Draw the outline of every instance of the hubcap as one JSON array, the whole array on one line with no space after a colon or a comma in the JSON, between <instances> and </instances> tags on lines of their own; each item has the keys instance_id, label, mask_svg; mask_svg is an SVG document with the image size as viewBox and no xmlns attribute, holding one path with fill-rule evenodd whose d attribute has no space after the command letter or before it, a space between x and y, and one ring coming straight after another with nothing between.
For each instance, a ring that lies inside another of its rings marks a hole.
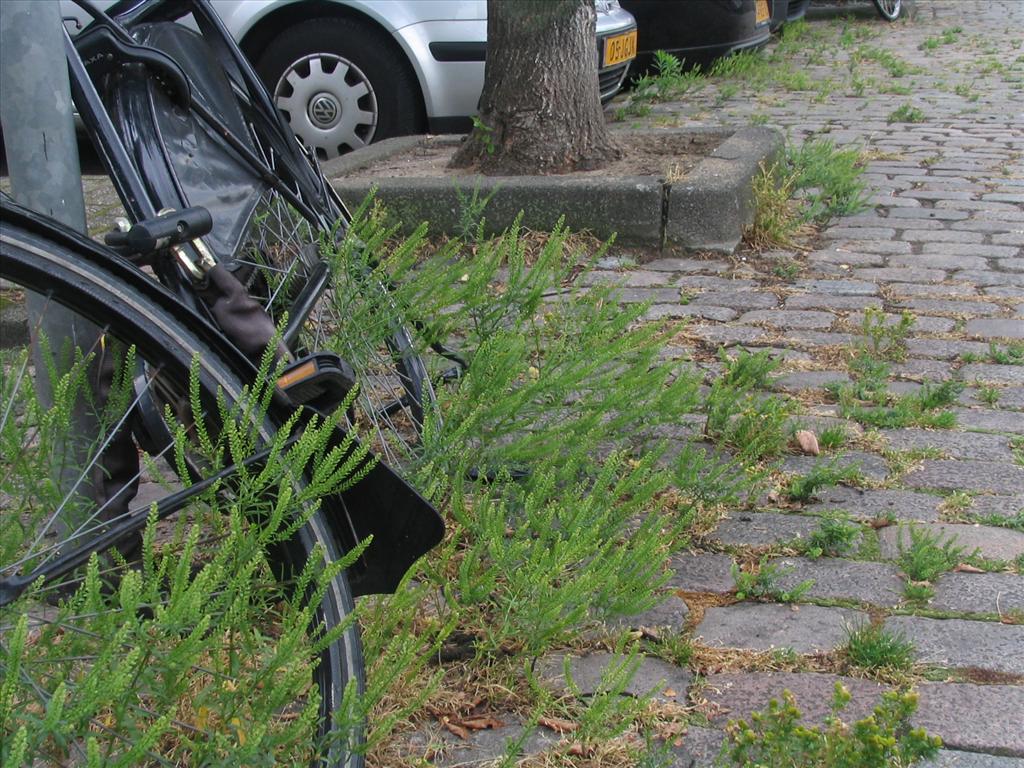
<instances>
[{"instance_id":1,"label":"hubcap","mask_svg":"<svg viewBox=\"0 0 1024 768\"><path fill-rule=\"evenodd\" d=\"M330 94L322 93L315 96L310 102L308 110L309 116L315 126L322 129L328 129L336 123L341 115L341 109L336 99Z\"/></svg>"},{"instance_id":2,"label":"hubcap","mask_svg":"<svg viewBox=\"0 0 1024 768\"><path fill-rule=\"evenodd\" d=\"M367 76L351 61L333 54L317 53L302 58L286 69L277 83L274 94L275 102L285 115L291 127L302 143L313 151L322 161L371 143L377 126L378 110L376 95Z\"/></svg>"}]
</instances>

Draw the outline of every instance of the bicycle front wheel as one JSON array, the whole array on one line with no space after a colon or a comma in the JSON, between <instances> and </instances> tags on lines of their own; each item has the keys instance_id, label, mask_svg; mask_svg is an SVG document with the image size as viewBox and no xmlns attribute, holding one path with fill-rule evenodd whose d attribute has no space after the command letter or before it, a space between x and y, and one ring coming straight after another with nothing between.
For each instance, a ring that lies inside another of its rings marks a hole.
<instances>
[{"instance_id":1,"label":"bicycle front wheel","mask_svg":"<svg viewBox=\"0 0 1024 768\"><path fill-rule=\"evenodd\" d=\"M894 21L899 18L902 8L902 0L873 0L879 15L887 21Z\"/></svg>"},{"instance_id":2,"label":"bicycle front wheel","mask_svg":"<svg viewBox=\"0 0 1024 768\"><path fill-rule=\"evenodd\" d=\"M0 457L0 670L5 697L0 703L0 762L35 764L173 765L298 763L357 768L361 731L356 699L363 686L362 658L347 578L336 564L343 557L319 499L330 482L309 473L310 457L300 455L303 433L282 433L282 415L267 405L270 394L245 383L246 370L211 328L185 319L174 297L142 273L71 232L42 233L29 218L5 207L0 229L0 311L17 314L27 291L41 296L45 307L60 305L100 329L94 343L63 365L48 366L54 406L39 403L32 374L47 376L25 346L1 349ZM156 401L174 442L153 446L141 437L137 406L146 396ZM117 475L119 492L107 495L111 446L133 434L134 471ZM95 397L88 384L102 362L113 360L113 385L103 399ZM87 411L98 427L91 435L67 435L68 412L76 408ZM57 360L64 351L31 320L27 331ZM137 494L130 510L116 501L126 489Z\"/></svg>"}]
</instances>

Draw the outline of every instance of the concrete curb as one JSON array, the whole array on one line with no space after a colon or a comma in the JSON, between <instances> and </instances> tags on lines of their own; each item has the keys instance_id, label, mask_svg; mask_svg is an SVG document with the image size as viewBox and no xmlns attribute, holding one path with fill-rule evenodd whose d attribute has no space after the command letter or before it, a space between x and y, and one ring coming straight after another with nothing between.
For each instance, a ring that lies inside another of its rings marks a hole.
<instances>
[{"instance_id":1,"label":"concrete curb","mask_svg":"<svg viewBox=\"0 0 1024 768\"><path fill-rule=\"evenodd\" d=\"M428 220L432 232L456 233L465 227L467 204L475 192L479 198L491 197L485 212L488 234L499 233L521 212L524 227L537 230L551 230L563 215L567 226L574 230L588 230L603 238L616 234L619 243L659 247L674 245L688 249L731 252L739 242L745 227L753 221L752 181L762 163L770 165L779 157L784 142L780 132L766 127L748 127L733 131L710 129L684 130L679 133L724 136L724 142L679 182L673 183L660 176L638 176L571 178L563 176L489 177L476 175L456 181L450 178L382 178L376 181L378 195L407 231ZM356 205L370 192L372 182L345 178L383 159L425 144L456 145L460 137L436 137L403 137L387 140L324 164L324 173L347 204ZM664 131L630 131L631 134L664 134Z\"/></svg>"}]
</instances>

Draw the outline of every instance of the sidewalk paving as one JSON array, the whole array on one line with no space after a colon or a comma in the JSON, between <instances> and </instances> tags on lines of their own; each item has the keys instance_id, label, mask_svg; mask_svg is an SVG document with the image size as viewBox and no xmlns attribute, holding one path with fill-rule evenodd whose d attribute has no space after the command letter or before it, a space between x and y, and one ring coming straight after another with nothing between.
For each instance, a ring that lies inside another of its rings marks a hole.
<instances>
[{"instance_id":1,"label":"sidewalk paving","mask_svg":"<svg viewBox=\"0 0 1024 768\"><path fill-rule=\"evenodd\" d=\"M711 86L679 102L660 104L636 127L737 125L752 121L779 127L796 143L813 136L866 150L870 209L832 222L810 252L784 251L738 259L664 258L636 265L628 251L613 251L590 282L620 282L624 302L650 301L650 321L686 319L694 347L665 350L683 359L712 360L719 345L772 350L785 359L775 390L805 397L804 423L829 425L842 421L823 395L827 382L851 380L841 356L856 336L866 307L879 307L895 318L906 309L916 317L905 362L892 365L891 390L916 391L925 382L958 381L966 385L954 409L958 424L951 430L889 429L841 454L840 461L859 465L866 487L827 487L800 509L731 511L712 534L672 560L671 595L663 605L626 623L695 639L704 658L722 658L721 671L699 661L687 670L649 657L639 668L637 689L663 681L668 699L688 701L707 720L672 746L672 768L712 767L729 720L748 716L789 689L809 720L821 722L837 680L854 694L847 716L864 717L890 685L819 671L856 625L871 622L913 642L920 705L914 721L945 740L934 768L1024 768L1024 374L1024 365L991 359L991 350L1024 338L1024 3L1017 0L917 0L915 18L889 26L877 21L868 44L920 69L890 82L882 66L860 96L849 88L846 52L838 47L804 53L805 71L817 82L833 77L841 83L825 98L810 91L726 92ZM988 573L946 572L934 582L934 596L924 605L905 601L906 578L895 561L909 524L944 541L955 535L959 544L1005 566ZM817 529L823 514L838 510L864 523L886 517L898 524L863 530L855 555L810 559L777 552ZM814 580L796 604L734 602L733 562L772 547L783 591ZM503 754L505 740L522 732L518 721L497 733L474 734L468 742L429 728L418 733L409 753L421 755L427 744L446 745L437 765L480 765ZM569 659L577 682L598 679L610 656L597 652ZM923 112L921 123L890 122L890 114L905 103ZM783 471L805 473L817 460L797 455L785 460ZM957 26L956 43L929 47L924 41ZM536 733L523 747L528 753L551 746ZM773 266L799 263L798 274L781 278ZM811 24L842 24L826 13ZM721 368L705 362L709 384ZM560 656L540 663L561 671ZM849 434L863 434L861 427L848 421Z\"/></svg>"},{"instance_id":2,"label":"sidewalk paving","mask_svg":"<svg viewBox=\"0 0 1024 768\"><path fill-rule=\"evenodd\" d=\"M881 474L867 490L826 489L820 501L788 515L767 511L729 515L703 549L685 557L672 585L688 595L719 594L730 587L730 557L769 542L791 540L821 513L838 508L863 521L886 513L903 523L915 521L1014 565L999 573L947 573L938 579L934 599L923 609L902 601L903 578L896 565L898 526L882 528L873 558L777 558L791 570L783 589L813 577L815 586L803 598L819 605L737 603L706 610L691 632L711 649L828 651L844 644L850 623L872 620L914 642L917 662L931 671L917 687L922 701L915 721L943 737L946 748L935 766L1024 768L1024 532L1024 448L1019 441L1024 421L1024 366L999 364L988 359L990 341L1002 345L1024 338L1024 67L1024 2L918 0L916 18L883 28L869 43L923 69L899 82L913 87L908 95L884 94L870 84L861 97L839 90L822 100L810 92L756 93L744 88L721 104L713 88L679 103L656 106L651 122L714 125L756 119L786 130L794 141L825 135L841 146L860 145L871 153L866 173L873 209L832 222L812 252L771 254L804 265L796 278L782 281L755 258L731 264L667 258L641 267L662 277L631 292L650 291L653 317L677 317L658 291L689 285L690 335L712 349L718 344L779 348L809 355L777 383L783 391L815 390L848 374L836 366L836 348L848 344L867 305L895 314L907 309L917 317L906 362L894 367L897 386L951 378L965 383L955 430L891 429L883 433L890 450L920 450L911 470L902 473L883 458ZM692 728L674 765L711 766L727 720L763 707L787 688L819 718L837 677L817 672L771 672L755 665L706 676L690 692L712 716L708 728ZM815 79L844 76L843 51L829 50L807 58L807 72ZM877 683L848 679L857 712L866 712L879 695ZM905 102L924 112L922 123L889 123L889 113ZM919 48L926 38L959 25L958 43L929 50ZM971 495L971 505L953 515L942 499L954 490ZM836 416L834 405L810 405L815 416ZM970 353L983 360L963 362Z\"/></svg>"},{"instance_id":3,"label":"sidewalk paving","mask_svg":"<svg viewBox=\"0 0 1024 768\"><path fill-rule=\"evenodd\" d=\"M627 281L629 301L651 300L650 319L689 318L689 337L706 353L724 345L774 349L787 359L775 389L810 395L806 422L834 423L838 413L819 396L829 381L849 378L837 355L855 336L865 307L879 307L895 315L906 309L916 316L905 362L893 367L895 389L912 390L925 381L959 380L965 384L953 430L889 429L872 450L847 451L871 481L866 488L829 487L798 511L761 510L731 513L693 552L675 557L674 595L653 613L631 623L693 634L710 651L745 649L779 654L777 668L786 669L786 647L799 653L828 652L844 643L848 626L870 621L907 636L926 675L917 686L922 701L915 721L943 737L946 748L933 766L967 768L1024 768L1024 366L991 360L990 347L1024 339L1024 4L1020 0L918 0L916 18L888 26L879 21L871 44L922 69L898 80L910 93L886 93L884 69L860 96L841 88L824 98L807 91L722 93L712 86L679 102L657 105L641 126L764 123L785 129L793 141L822 136L869 150L870 210L832 222L812 252L776 252L770 260L662 258L636 268L620 250L593 279ZM903 602L904 579L894 562L901 528L882 528L857 559L778 557L787 588L811 577L815 584L798 605L744 602L721 605L733 585L729 569L735 558L756 548L808 535L829 510L842 510L862 522L890 515L897 523L923 525L1010 564L999 573L947 573L936 580L934 599L924 608ZM747 654L752 661L701 677L652 659L641 668L644 682L672 678L671 690L707 714L707 727L692 727L674 751L674 767L711 766L729 718L744 716L790 689L809 716L821 717L837 678L853 691L853 712L867 714L885 685L818 671L772 671L763 654ZM420 734L418 751L435 738L453 745L442 765L471 765L503 750L504 740L520 732L511 720L502 731L476 734L469 744L441 734ZM806 73L817 79L846 77L845 51L835 49L804 55ZM88 179L89 211L97 220L117 209L108 184ZM923 41L957 25L962 28L954 44L921 50ZM905 103L923 111L921 123L889 122L889 114ZM595 654L574 661L583 678L608 660ZM787 280L773 273L772 264L799 262L800 272ZM909 468L893 460L894 452L916 450ZM790 457L785 469L805 473L806 457ZM552 741L539 733L525 746L540 749ZM943 503L955 491L959 505Z\"/></svg>"}]
</instances>

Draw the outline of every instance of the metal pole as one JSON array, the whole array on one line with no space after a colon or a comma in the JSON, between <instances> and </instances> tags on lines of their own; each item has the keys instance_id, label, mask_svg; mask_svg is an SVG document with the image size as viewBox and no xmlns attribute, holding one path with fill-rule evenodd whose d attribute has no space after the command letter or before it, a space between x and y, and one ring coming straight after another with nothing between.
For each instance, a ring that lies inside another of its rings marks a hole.
<instances>
[{"instance_id":1,"label":"metal pole","mask_svg":"<svg viewBox=\"0 0 1024 768\"><path fill-rule=\"evenodd\" d=\"M59 0L0 0L0 117L13 197L24 206L49 216L81 232L86 232L86 218L74 124ZM92 350L99 335L97 328L40 295L31 294L25 299L39 396L45 405L52 405L52 389L38 340L41 333L48 339L56 357L58 375L70 365L74 349ZM55 459L62 488L68 492L76 476L73 468L96 434L97 420L80 397L72 419L69 442Z\"/></svg>"},{"instance_id":2,"label":"metal pole","mask_svg":"<svg viewBox=\"0 0 1024 768\"><path fill-rule=\"evenodd\" d=\"M0 112L13 197L22 204L82 232L86 232L86 220L72 110L60 11L58 0L0 0Z\"/></svg>"}]
</instances>

